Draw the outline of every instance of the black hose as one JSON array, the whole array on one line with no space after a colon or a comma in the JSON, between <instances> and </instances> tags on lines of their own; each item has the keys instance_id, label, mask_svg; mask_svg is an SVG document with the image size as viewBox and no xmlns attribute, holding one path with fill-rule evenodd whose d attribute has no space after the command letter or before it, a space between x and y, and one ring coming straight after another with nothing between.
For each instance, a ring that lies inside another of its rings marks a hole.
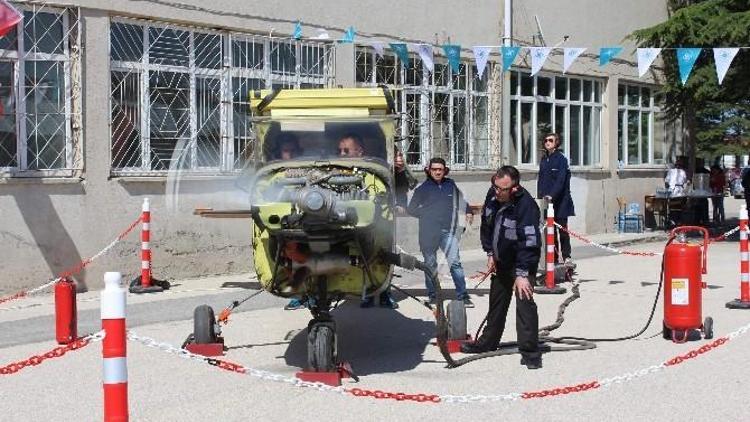
<instances>
[{"instance_id":1,"label":"black hose","mask_svg":"<svg viewBox=\"0 0 750 422\"><path fill-rule=\"evenodd\" d=\"M595 342L614 342L627 340L636 338L643 334L647 330L651 323L659 300L664 279L665 255L662 256L660 278L656 294L649 317L644 327L636 333L628 336L612 338L591 338L568 336L560 337L560 339L569 340L579 340ZM669 246L673 241L675 237L670 237L665 246L665 252L667 246Z\"/></svg>"}]
</instances>

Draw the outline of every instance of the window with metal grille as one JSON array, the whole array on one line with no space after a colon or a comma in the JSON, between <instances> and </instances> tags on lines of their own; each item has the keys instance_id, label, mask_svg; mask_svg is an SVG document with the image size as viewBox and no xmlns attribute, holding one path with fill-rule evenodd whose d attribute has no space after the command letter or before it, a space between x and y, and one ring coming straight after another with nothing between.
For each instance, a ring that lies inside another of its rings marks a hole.
<instances>
[{"instance_id":1,"label":"window with metal grille","mask_svg":"<svg viewBox=\"0 0 750 422\"><path fill-rule=\"evenodd\" d=\"M370 46L357 46L355 50L355 81L361 86L387 85L395 97L399 119L399 134L407 163L415 166L424 164L432 157L438 156L447 160L453 169L485 168L489 166L489 96L487 89L493 63L488 63L483 75L478 74L476 67L467 62L461 62L458 73L453 71L445 58L436 56L432 73L424 66L418 55L411 55L408 65L403 65L396 55L389 52L380 55Z\"/></svg>"},{"instance_id":2,"label":"window with metal grille","mask_svg":"<svg viewBox=\"0 0 750 422\"><path fill-rule=\"evenodd\" d=\"M0 175L11 176L19 174L37 176L70 176L81 167L80 153L78 149L80 134L76 128L80 128L80 113L73 110L80 110L80 92L78 76L80 69L79 39L77 13L71 10L51 8L45 5L15 5L23 14L23 20L6 35L0 38Z\"/></svg>"},{"instance_id":3,"label":"window with metal grille","mask_svg":"<svg viewBox=\"0 0 750 422\"><path fill-rule=\"evenodd\" d=\"M534 76L524 72L512 71L511 75L510 90L510 134L509 157L512 165L537 165L542 146L541 139L550 132L557 132L561 138L561 149L568 157L571 166L596 166L600 165L602 97L602 83L599 79L572 77L540 73Z\"/></svg>"},{"instance_id":4,"label":"window with metal grille","mask_svg":"<svg viewBox=\"0 0 750 422\"><path fill-rule=\"evenodd\" d=\"M250 91L274 88L308 88L329 86L333 78L333 43L302 41L184 27L170 24L114 18L110 26L111 62L111 161L113 175L160 175L169 170L179 170L207 174L217 174L242 169L251 157L254 139L249 102Z\"/></svg>"}]
</instances>

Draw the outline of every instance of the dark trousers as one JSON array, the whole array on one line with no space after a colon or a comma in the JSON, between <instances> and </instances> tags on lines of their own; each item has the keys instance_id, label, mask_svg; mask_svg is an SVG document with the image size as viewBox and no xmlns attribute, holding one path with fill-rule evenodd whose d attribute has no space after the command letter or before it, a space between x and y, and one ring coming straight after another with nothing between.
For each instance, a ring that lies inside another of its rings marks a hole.
<instances>
[{"instance_id":1,"label":"dark trousers","mask_svg":"<svg viewBox=\"0 0 750 422\"><path fill-rule=\"evenodd\" d=\"M493 274L490 288L489 309L487 317L487 323L481 335L477 340L477 344L495 346L500 342L504 329L511 299L514 294L514 287L515 275L511 271ZM516 295L516 326L518 346L521 353L526 358L535 359L541 356L538 338L538 316L537 307L533 299L522 299ZM533 269L529 274L535 274L537 269ZM530 279L531 285L534 286L534 280Z\"/></svg>"},{"instance_id":2,"label":"dark trousers","mask_svg":"<svg viewBox=\"0 0 750 422\"><path fill-rule=\"evenodd\" d=\"M556 228L555 233L556 237L555 238L555 262L559 261L558 255L560 255L563 261L567 258L571 258L571 251L570 236L566 231ZM561 226L567 229L568 218L561 218L555 217L554 221ZM558 247L558 240L559 242L559 250Z\"/></svg>"}]
</instances>

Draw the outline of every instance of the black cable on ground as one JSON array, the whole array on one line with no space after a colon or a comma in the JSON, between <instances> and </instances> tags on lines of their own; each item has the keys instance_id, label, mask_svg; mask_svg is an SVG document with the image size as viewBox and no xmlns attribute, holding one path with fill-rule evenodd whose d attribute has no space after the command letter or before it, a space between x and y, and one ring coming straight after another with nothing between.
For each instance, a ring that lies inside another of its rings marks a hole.
<instances>
[{"instance_id":1,"label":"black cable on ground","mask_svg":"<svg viewBox=\"0 0 750 422\"><path fill-rule=\"evenodd\" d=\"M665 256L663 256L661 263L660 279L650 314L646 323L642 329L636 333L628 336L612 338L591 338L568 336L560 337L560 339L569 340L576 340L596 342L614 342L627 340L636 338L643 334L647 330L651 323L659 300L664 279ZM673 242L674 238L670 237L665 246L665 250Z\"/></svg>"}]
</instances>

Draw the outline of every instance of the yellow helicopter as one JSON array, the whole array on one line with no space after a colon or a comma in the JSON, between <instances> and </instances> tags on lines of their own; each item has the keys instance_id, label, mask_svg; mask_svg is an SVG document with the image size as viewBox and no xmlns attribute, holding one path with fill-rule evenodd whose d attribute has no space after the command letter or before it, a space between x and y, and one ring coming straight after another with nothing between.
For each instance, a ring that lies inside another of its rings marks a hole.
<instances>
[{"instance_id":1,"label":"yellow helicopter","mask_svg":"<svg viewBox=\"0 0 750 422\"><path fill-rule=\"evenodd\" d=\"M336 365L336 336L335 323L330 313L332 303L348 297L368 298L389 288L394 265L426 270L422 263L410 256L396 252L394 156L396 125L393 100L386 88L354 88L256 91L250 94L256 145L250 158L253 165L245 188L249 195L250 210L245 212L254 220L252 240L254 267L263 290L280 297L305 299L313 317L308 326L308 368L317 371L331 371ZM214 343L219 329L210 306L202 305L196 309L193 335L196 343ZM448 304L454 321L451 338L466 337L466 318L462 300ZM197 212L209 217L216 212Z\"/></svg>"}]
</instances>

